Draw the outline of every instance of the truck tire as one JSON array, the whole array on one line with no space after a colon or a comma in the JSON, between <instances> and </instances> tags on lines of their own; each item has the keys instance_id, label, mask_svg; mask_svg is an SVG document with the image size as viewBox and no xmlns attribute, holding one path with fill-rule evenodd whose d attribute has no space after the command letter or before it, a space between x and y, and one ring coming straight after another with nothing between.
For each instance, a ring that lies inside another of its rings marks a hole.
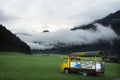
<instances>
[{"instance_id":1,"label":"truck tire","mask_svg":"<svg viewBox=\"0 0 120 80\"><path fill-rule=\"evenodd\" d=\"M64 73L67 74L69 73L69 69L65 68L67 69L64 69Z\"/></svg>"},{"instance_id":2,"label":"truck tire","mask_svg":"<svg viewBox=\"0 0 120 80\"><path fill-rule=\"evenodd\" d=\"M88 74L88 72L84 70L83 69L82 74L83 76L87 76Z\"/></svg>"}]
</instances>

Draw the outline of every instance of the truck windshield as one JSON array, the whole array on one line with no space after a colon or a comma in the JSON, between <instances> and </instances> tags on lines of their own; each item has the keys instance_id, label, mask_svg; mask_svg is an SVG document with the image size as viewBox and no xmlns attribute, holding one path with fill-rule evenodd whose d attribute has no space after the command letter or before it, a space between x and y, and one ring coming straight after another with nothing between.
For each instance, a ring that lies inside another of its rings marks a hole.
<instances>
[{"instance_id":1,"label":"truck windshield","mask_svg":"<svg viewBox=\"0 0 120 80\"><path fill-rule=\"evenodd\" d=\"M66 59L65 57L62 61L63 63L67 63L68 61L67 57Z\"/></svg>"}]
</instances>

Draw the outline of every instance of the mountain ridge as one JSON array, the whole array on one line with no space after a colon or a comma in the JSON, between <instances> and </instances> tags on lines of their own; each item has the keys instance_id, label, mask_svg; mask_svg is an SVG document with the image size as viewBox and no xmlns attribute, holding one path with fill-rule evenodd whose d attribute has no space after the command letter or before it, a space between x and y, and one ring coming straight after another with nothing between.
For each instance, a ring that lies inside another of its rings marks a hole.
<instances>
[{"instance_id":1,"label":"mountain ridge","mask_svg":"<svg viewBox=\"0 0 120 80\"><path fill-rule=\"evenodd\" d=\"M20 40L17 36L7 29L4 27L6 26L0 25L0 51L9 51L18 52L22 52L28 54L30 54L31 51L29 46L24 42Z\"/></svg>"},{"instance_id":2,"label":"mountain ridge","mask_svg":"<svg viewBox=\"0 0 120 80\"><path fill-rule=\"evenodd\" d=\"M117 11L114 13L112 13L105 17L101 19L98 19L94 21L91 23L85 25L79 26L72 28L70 29L74 31L74 30L83 29L91 29L96 30L96 26L93 25L96 23L97 23L101 24L106 27L108 26L112 26L111 27L119 36L120 34L120 26L119 28L120 24L120 10L118 11Z\"/></svg>"},{"instance_id":3,"label":"mountain ridge","mask_svg":"<svg viewBox=\"0 0 120 80\"><path fill-rule=\"evenodd\" d=\"M51 52L56 53L69 53L73 52L86 51L91 51L102 50L106 52L106 54L111 55L120 55L120 38L114 40L113 39L112 44L109 42L104 40L100 40L96 43L87 44L79 45L64 46L60 46L59 44L57 45L53 48L52 49L40 50L38 51L44 52L48 52L49 54L49 52L53 53ZM114 13L110 14L107 16L101 19L96 20L91 23L84 25L71 28L72 31L79 30L92 30L96 31L96 29L97 27L93 24L97 23L102 25L106 27L111 27L111 30L112 28L114 32L120 37L120 10ZM64 45L63 43L62 45Z\"/></svg>"}]
</instances>

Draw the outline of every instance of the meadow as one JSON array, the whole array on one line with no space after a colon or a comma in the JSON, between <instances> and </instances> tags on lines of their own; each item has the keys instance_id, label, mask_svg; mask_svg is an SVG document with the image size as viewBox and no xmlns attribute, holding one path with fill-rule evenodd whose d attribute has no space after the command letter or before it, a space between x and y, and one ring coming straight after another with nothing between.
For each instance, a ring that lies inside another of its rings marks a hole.
<instances>
[{"instance_id":1,"label":"meadow","mask_svg":"<svg viewBox=\"0 0 120 80\"><path fill-rule=\"evenodd\" d=\"M60 66L62 58L65 55L52 54L49 56L44 55L42 54L32 55L28 55L20 53L8 52L0 52L0 80L113 80L119 78L120 78L120 64L114 63L105 63L105 68L106 70L104 75L95 75L97 76L90 75L86 77L84 77L79 73L73 73L65 74L60 70Z\"/></svg>"}]
</instances>

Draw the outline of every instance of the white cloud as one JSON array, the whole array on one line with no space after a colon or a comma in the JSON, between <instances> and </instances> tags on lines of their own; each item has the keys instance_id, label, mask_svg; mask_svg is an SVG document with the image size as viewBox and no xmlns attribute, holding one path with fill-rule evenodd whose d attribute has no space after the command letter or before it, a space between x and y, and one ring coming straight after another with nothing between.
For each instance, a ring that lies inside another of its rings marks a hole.
<instances>
[{"instance_id":1,"label":"white cloud","mask_svg":"<svg viewBox=\"0 0 120 80\"><path fill-rule=\"evenodd\" d=\"M52 46L40 45L37 43L36 44L31 42L26 43L29 45L30 45L31 49L39 49L43 50L46 49L50 49L54 47Z\"/></svg>"},{"instance_id":2,"label":"white cloud","mask_svg":"<svg viewBox=\"0 0 120 80\"><path fill-rule=\"evenodd\" d=\"M28 43L28 45L30 45L32 49L49 49L55 47L55 45L58 45L58 43L62 43L69 46L70 45L78 45L87 44L96 43L100 40L104 40L107 41L112 42L114 39L119 38L116 34L111 28L112 27L105 27L99 24L95 24L96 27L97 25L96 31L92 30L81 30L83 29L79 30L73 31L66 29L56 30L58 31L47 33L38 33L31 36L24 36L18 35L20 38ZM32 43L34 42L40 42L38 43Z\"/></svg>"}]
</instances>

